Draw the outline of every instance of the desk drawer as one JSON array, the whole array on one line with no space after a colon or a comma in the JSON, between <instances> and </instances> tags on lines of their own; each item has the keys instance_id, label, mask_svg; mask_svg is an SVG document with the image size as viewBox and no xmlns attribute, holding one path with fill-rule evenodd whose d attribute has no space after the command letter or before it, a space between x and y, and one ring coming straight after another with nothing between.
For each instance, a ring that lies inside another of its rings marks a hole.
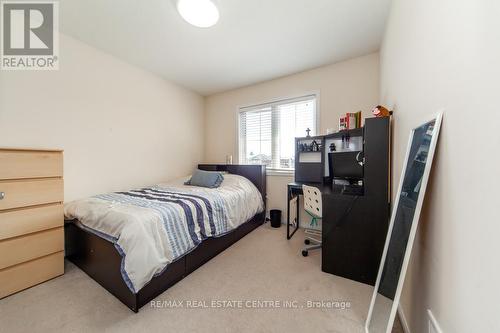
<instances>
[{"instance_id":1,"label":"desk drawer","mask_svg":"<svg viewBox=\"0 0 500 333\"><path fill-rule=\"evenodd\" d=\"M0 192L4 192L4 198L0 200L0 210L31 206L58 202L63 202L63 180L59 178L52 178L54 179L24 180L0 181Z\"/></svg>"},{"instance_id":2,"label":"desk drawer","mask_svg":"<svg viewBox=\"0 0 500 333\"><path fill-rule=\"evenodd\" d=\"M19 209L17 210L0 212L0 240L53 228L60 226L63 226L64 221L63 204L49 204L51 205L29 208Z\"/></svg>"},{"instance_id":3,"label":"desk drawer","mask_svg":"<svg viewBox=\"0 0 500 333\"><path fill-rule=\"evenodd\" d=\"M58 177L62 177L63 173L63 157L62 152L39 151L5 150L0 150L0 164L3 168L0 168L0 179L14 179L35 178Z\"/></svg>"},{"instance_id":4,"label":"desk drawer","mask_svg":"<svg viewBox=\"0 0 500 333\"><path fill-rule=\"evenodd\" d=\"M64 274L64 252L62 251L44 257L0 270L0 298L2 298L19 291L40 283L60 275Z\"/></svg>"},{"instance_id":5,"label":"desk drawer","mask_svg":"<svg viewBox=\"0 0 500 333\"><path fill-rule=\"evenodd\" d=\"M63 227L57 228L48 230L23 236L0 241L0 269L1 269L50 254L64 250L64 238Z\"/></svg>"}]
</instances>

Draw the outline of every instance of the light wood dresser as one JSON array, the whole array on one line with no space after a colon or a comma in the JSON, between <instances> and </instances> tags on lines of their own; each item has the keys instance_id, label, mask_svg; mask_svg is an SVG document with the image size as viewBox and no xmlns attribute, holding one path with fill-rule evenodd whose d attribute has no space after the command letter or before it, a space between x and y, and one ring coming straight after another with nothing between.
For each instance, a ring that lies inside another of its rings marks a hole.
<instances>
[{"instance_id":1,"label":"light wood dresser","mask_svg":"<svg viewBox=\"0 0 500 333\"><path fill-rule=\"evenodd\" d=\"M0 299L7 296L60 275L64 274L63 187L63 152L58 150L43 150L9 149L0 148Z\"/></svg>"}]
</instances>

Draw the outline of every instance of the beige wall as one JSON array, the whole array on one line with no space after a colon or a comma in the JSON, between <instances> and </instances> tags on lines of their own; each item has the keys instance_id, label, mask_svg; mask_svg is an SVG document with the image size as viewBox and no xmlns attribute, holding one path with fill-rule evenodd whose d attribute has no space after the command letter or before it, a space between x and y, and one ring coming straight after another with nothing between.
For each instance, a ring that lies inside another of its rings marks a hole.
<instances>
[{"instance_id":1,"label":"beige wall","mask_svg":"<svg viewBox=\"0 0 500 333\"><path fill-rule=\"evenodd\" d=\"M500 85L500 38L500 2L493 0L458 1L452 0L394 0L381 53L381 98L383 103L394 107L395 140L394 163L394 179L399 179L410 129L441 109L445 109L442 130L409 270L403 291L402 308L412 333L427 332L427 308L432 311L444 332L499 332L498 307L500 266L498 256L500 252L500 220L498 216L499 161L500 131L499 91Z\"/></svg>"},{"instance_id":2,"label":"beige wall","mask_svg":"<svg viewBox=\"0 0 500 333\"><path fill-rule=\"evenodd\" d=\"M379 102L379 55L376 53L285 77L250 86L206 97L205 161L210 162L225 162L225 155L233 155L234 162L237 163L237 110L239 106L245 106L264 102L279 98L298 96L308 93L320 92L320 132L325 134L326 128L338 128L338 119L341 114L362 110L365 116L369 115L371 109ZM283 210L283 218L286 214L286 184L293 180L293 176L269 176L268 181L268 209L278 208Z\"/></svg>"},{"instance_id":3,"label":"beige wall","mask_svg":"<svg viewBox=\"0 0 500 333\"><path fill-rule=\"evenodd\" d=\"M0 71L0 146L61 148L65 150L65 199L70 200L98 193L145 185L172 178L189 174L196 164L203 160L204 116L204 98L198 95L99 51L76 40L62 35L60 42L60 71Z\"/></svg>"}]
</instances>

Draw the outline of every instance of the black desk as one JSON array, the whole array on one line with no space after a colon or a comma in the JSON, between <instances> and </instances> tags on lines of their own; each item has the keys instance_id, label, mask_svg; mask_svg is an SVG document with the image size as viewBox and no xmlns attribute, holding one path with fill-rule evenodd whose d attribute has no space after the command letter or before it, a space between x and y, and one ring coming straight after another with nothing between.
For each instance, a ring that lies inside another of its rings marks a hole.
<instances>
[{"instance_id":1,"label":"black desk","mask_svg":"<svg viewBox=\"0 0 500 333\"><path fill-rule=\"evenodd\" d=\"M366 118L364 128L339 132L327 135L307 138L296 138L295 179L318 188L322 193L322 267L322 271L365 283L374 284L378 273L378 268L386 239L389 221L391 192L390 179L391 153L391 117L383 118ZM326 146L334 139L339 139L348 134L352 137L362 137L362 147L357 147L364 154L363 177L363 185L361 194L354 193L344 190L342 185L326 185L321 182L329 176L330 172L326 173L327 161ZM299 213L301 209L297 204L297 224L294 229L290 227L290 200L295 196L302 194L302 183L295 182L288 184L288 205L287 238L291 238L299 227ZM300 142L310 144L313 139L321 143L320 155L322 161L314 162L300 162L300 154L310 154L300 150Z\"/></svg>"},{"instance_id":2,"label":"black desk","mask_svg":"<svg viewBox=\"0 0 500 333\"><path fill-rule=\"evenodd\" d=\"M374 285L383 248L388 225L389 207L385 198L373 197L364 193L360 195L345 192L345 185L329 185L321 183L310 183L294 182L288 184L287 239L292 238L299 226L299 216L300 206L297 202L297 223L295 228L291 228L290 213L290 200L297 196L302 194L302 184L317 187L322 193L323 214L322 225L322 271L369 284Z\"/></svg>"}]
</instances>

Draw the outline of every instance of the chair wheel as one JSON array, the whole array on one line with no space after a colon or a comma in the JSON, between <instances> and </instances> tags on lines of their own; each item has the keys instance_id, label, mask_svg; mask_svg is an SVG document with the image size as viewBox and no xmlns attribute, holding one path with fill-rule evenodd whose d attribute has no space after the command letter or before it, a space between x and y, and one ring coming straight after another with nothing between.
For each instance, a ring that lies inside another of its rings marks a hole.
<instances>
[{"instance_id":1,"label":"chair wheel","mask_svg":"<svg viewBox=\"0 0 500 333\"><path fill-rule=\"evenodd\" d=\"M309 245L310 244L310 240L309 239L305 239L304 241L305 245Z\"/></svg>"},{"instance_id":2,"label":"chair wheel","mask_svg":"<svg viewBox=\"0 0 500 333\"><path fill-rule=\"evenodd\" d=\"M302 253L303 256L306 257L308 256L308 251L307 250L303 250Z\"/></svg>"}]
</instances>

